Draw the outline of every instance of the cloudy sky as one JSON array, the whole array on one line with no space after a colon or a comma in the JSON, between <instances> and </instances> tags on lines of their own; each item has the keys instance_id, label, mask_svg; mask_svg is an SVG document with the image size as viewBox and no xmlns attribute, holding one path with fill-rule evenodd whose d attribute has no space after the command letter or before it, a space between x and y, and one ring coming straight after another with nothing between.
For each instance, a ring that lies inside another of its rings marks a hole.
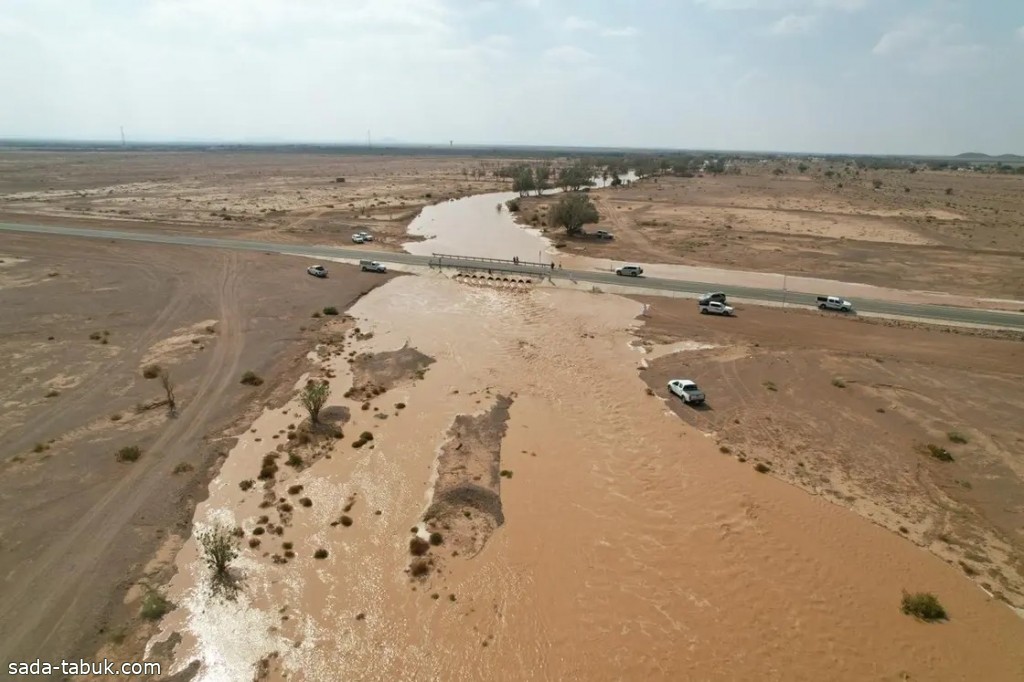
<instances>
[{"instance_id":1,"label":"cloudy sky","mask_svg":"<svg viewBox=\"0 0 1024 682\"><path fill-rule=\"evenodd\" d=\"M369 128L375 138L427 143L485 143L884 153L1024 152L1024 0L0 0L0 137L118 139L121 124L133 140L363 141Z\"/></svg>"}]
</instances>

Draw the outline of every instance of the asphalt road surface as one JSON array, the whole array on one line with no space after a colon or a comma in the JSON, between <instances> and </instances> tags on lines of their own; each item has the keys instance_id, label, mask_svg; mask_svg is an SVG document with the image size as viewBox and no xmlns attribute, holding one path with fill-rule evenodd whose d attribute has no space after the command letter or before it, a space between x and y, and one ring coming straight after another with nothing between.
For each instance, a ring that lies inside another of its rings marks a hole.
<instances>
[{"instance_id":1,"label":"asphalt road surface","mask_svg":"<svg viewBox=\"0 0 1024 682\"><path fill-rule=\"evenodd\" d=\"M201 247L295 254L314 257L376 260L381 262L425 266L438 263L436 258L403 253L373 251L362 248L350 248L201 237L154 232L150 233L113 230L0 223L0 231L7 231L115 240L135 241ZM467 267L500 269L504 272L547 276L597 284L610 284L650 291L663 291L698 294L708 291L722 291L731 297L771 303L782 303L784 295L786 305L816 306L815 295L791 292L784 294L781 290L734 286L680 280L643 277L621 277L614 274L594 271L552 270L530 265L497 264L489 261L459 258L459 264ZM856 309L862 313L886 315L938 322L975 324L1014 330L1024 330L1024 314L983 309L860 299L853 301ZM443 261L444 265L455 265L450 261Z\"/></svg>"}]
</instances>

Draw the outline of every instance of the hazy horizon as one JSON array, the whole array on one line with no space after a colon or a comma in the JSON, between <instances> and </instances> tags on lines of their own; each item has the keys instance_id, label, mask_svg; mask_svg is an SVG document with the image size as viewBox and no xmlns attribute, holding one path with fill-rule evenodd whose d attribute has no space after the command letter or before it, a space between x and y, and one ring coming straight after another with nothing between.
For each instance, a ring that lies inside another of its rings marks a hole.
<instances>
[{"instance_id":1,"label":"hazy horizon","mask_svg":"<svg viewBox=\"0 0 1024 682\"><path fill-rule=\"evenodd\" d=\"M67 3L54 0L6 0L0 11L0 87L8 94L0 113L0 139L119 142L121 125L130 143L361 145L370 129L376 143L431 146L506 146L741 151L775 153L950 156L962 153L1024 154L1024 97L1017 68L1024 63L1024 4L972 3L960 0L780 0L646 0L630 3L572 0L340 0L152 0Z\"/></svg>"}]
</instances>

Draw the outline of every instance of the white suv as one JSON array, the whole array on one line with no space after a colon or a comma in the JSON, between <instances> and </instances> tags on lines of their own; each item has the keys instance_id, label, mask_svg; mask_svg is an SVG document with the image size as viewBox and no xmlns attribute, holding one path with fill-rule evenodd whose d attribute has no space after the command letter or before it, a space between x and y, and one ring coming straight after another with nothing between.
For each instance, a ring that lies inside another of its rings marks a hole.
<instances>
[{"instance_id":1,"label":"white suv","mask_svg":"<svg viewBox=\"0 0 1024 682\"><path fill-rule=\"evenodd\" d=\"M615 274L621 276L628 276L637 277L643 274L643 268L637 265L626 265L615 270Z\"/></svg>"}]
</instances>

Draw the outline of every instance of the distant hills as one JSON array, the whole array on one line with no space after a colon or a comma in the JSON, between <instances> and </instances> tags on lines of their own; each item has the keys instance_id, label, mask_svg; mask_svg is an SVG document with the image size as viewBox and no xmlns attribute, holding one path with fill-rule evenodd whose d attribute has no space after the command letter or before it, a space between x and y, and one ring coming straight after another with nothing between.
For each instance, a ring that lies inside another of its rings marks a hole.
<instances>
[{"instance_id":1,"label":"distant hills","mask_svg":"<svg viewBox=\"0 0 1024 682\"><path fill-rule=\"evenodd\" d=\"M1013 154L1003 154L995 156L983 153L973 152L968 152L959 154L953 158L960 159L997 161L1020 162L1024 162L1024 156Z\"/></svg>"}]
</instances>

